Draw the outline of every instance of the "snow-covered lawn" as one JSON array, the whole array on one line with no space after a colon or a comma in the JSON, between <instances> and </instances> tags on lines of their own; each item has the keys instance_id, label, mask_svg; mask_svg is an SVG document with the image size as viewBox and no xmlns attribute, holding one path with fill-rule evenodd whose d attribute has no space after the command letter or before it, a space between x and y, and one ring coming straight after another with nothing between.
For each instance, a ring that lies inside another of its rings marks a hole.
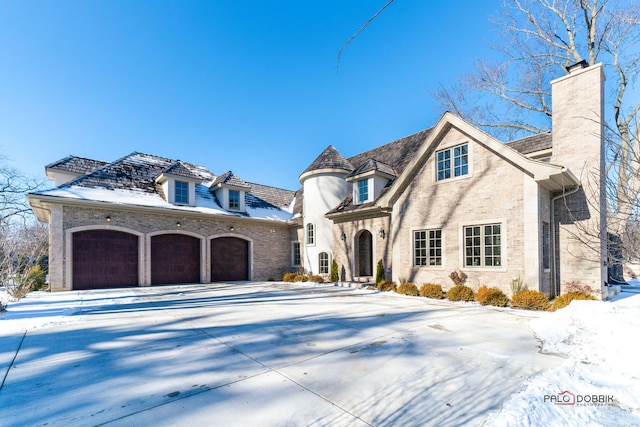
<instances>
[{"instance_id":1,"label":"snow-covered lawn","mask_svg":"<svg viewBox=\"0 0 640 427\"><path fill-rule=\"evenodd\" d=\"M193 285L59 293L34 292L18 302L10 302L0 319L0 425L24 426L163 425L434 425L541 426L640 425L640 366L637 362L637 338L640 327L640 294L621 293L614 302L580 301L554 313L528 312L323 285L258 282L239 284ZM576 405L558 405L566 399L574 398Z\"/></svg>"}]
</instances>

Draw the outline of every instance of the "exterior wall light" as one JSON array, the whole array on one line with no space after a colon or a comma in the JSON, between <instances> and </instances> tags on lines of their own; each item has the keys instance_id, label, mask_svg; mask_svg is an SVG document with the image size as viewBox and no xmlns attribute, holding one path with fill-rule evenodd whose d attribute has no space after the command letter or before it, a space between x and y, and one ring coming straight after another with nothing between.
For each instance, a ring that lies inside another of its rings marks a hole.
<instances>
[{"instance_id":1,"label":"exterior wall light","mask_svg":"<svg viewBox=\"0 0 640 427\"><path fill-rule=\"evenodd\" d=\"M230 228L229 228L231 232L233 232L235 228L233 227L235 226L230 226Z\"/></svg>"},{"instance_id":2,"label":"exterior wall light","mask_svg":"<svg viewBox=\"0 0 640 427\"><path fill-rule=\"evenodd\" d=\"M379 235L383 240L385 237L385 231L384 229L380 229L379 234Z\"/></svg>"},{"instance_id":3,"label":"exterior wall light","mask_svg":"<svg viewBox=\"0 0 640 427\"><path fill-rule=\"evenodd\" d=\"M347 240L346 239L346 235L347 234L343 233L340 235L340 239L343 241Z\"/></svg>"},{"instance_id":4,"label":"exterior wall light","mask_svg":"<svg viewBox=\"0 0 640 427\"><path fill-rule=\"evenodd\" d=\"M106 222L111 222L111 217L110 216L106 216Z\"/></svg>"},{"instance_id":5,"label":"exterior wall light","mask_svg":"<svg viewBox=\"0 0 640 427\"><path fill-rule=\"evenodd\" d=\"M176 227L180 228L181 227L181 223L179 222L180 221L176 222Z\"/></svg>"}]
</instances>

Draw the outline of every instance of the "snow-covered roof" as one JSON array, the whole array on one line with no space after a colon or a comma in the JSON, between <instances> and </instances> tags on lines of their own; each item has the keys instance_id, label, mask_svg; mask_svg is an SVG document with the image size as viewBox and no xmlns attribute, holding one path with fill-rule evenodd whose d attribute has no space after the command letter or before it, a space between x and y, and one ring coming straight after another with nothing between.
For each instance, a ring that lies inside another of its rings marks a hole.
<instances>
[{"instance_id":1,"label":"snow-covered roof","mask_svg":"<svg viewBox=\"0 0 640 427\"><path fill-rule=\"evenodd\" d=\"M65 199L71 201L83 201L142 207L159 208L216 215L241 216L245 217L286 221L293 217L294 192L258 184L251 184L245 196L246 212L241 213L225 210L212 192L211 187L218 177L204 167L185 162L137 152L134 152L115 161L104 165L56 188L34 192L29 195L30 200L48 198ZM174 205L166 201L160 185L156 182L156 178L164 173L200 179L202 183L196 185L195 206Z\"/></svg>"}]
</instances>

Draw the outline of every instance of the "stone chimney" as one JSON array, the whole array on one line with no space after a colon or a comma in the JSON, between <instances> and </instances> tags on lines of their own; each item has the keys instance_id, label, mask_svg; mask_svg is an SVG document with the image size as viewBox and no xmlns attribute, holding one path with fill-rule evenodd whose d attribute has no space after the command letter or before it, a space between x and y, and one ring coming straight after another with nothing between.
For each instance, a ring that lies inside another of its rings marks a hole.
<instances>
[{"instance_id":1,"label":"stone chimney","mask_svg":"<svg viewBox=\"0 0 640 427\"><path fill-rule=\"evenodd\" d=\"M604 76L602 64L589 66L583 61L567 68L567 75L552 81L552 135L553 147L551 162L568 168L581 182L581 188L568 188L562 193L552 195L555 214L556 289L554 293L566 293L566 286L572 283L590 287L595 291L605 291L606 271L606 205L604 195L604 146L603 142L604 124Z\"/></svg>"}]
</instances>

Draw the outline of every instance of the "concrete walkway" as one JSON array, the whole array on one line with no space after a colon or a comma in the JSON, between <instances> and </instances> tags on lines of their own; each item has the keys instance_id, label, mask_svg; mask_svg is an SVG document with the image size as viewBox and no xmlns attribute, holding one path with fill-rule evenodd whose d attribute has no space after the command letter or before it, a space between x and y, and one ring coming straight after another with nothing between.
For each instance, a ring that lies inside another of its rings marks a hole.
<instances>
[{"instance_id":1,"label":"concrete walkway","mask_svg":"<svg viewBox=\"0 0 640 427\"><path fill-rule=\"evenodd\" d=\"M538 353L538 343L526 324L530 317L546 314L485 307L323 285L256 282L237 284L197 285L56 293L35 293L10 306L0 322L0 425L22 426L260 425L379 426L412 425L442 426L479 425L511 395L521 389L528 377L559 365L562 359Z\"/></svg>"}]
</instances>

